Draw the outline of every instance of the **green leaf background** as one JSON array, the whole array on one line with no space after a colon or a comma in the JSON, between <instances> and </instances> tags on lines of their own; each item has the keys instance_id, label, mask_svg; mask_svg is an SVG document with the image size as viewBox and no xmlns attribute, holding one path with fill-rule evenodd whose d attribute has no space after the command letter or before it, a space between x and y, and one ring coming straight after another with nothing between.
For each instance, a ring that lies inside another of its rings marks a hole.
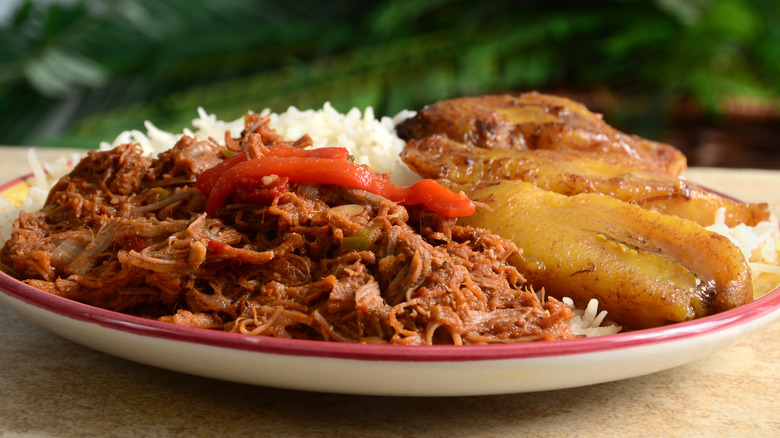
<instances>
[{"instance_id":1,"label":"green leaf background","mask_svg":"<svg viewBox=\"0 0 780 438\"><path fill-rule=\"evenodd\" d=\"M22 1L0 31L0 144L93 147L127 129L141 129L146 119L163 129L177 130L190 124L199 105L225 119L235 119L248 110L299 108L319 108L328 100L338 109L372 106L377 114L389 115L455 96L534 90L613 97L602 109L610 122L625 130L658 139L681 101L692 102L710 118L723 117L723 100L736 97L776 109L780 100L780 2L773 0L689 0L497 1L421 0L327 2L307 0L292 2L237 0L129 0L41 2Z\"/></svg>"}]
</instances>

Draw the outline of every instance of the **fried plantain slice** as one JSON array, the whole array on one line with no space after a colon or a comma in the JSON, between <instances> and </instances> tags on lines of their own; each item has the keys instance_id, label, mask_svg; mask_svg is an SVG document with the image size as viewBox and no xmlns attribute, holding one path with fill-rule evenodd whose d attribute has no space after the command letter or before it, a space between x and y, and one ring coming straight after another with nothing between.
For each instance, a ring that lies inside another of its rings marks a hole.
<instances>
[{"instance_id":1,"label":"fried plantain slice","mask_svg":"<svg viewBox=\"0 0 780 438\"><path fill-rule=\"evenodd\" d=\"M472 184L518 179L561 194L600 193L650 209L692 220L704 226L712 225L720 207L725 209L726 224L732 227L742 223L752 226L769 219L770 214L767 204L747 203L707 189L653 167L642 161L614 153L601 154L574 150L545 150L489 149L469 146L439 134L434 134L423 139L409 141L401 156L403 160L411 169L424 178L445 179L457 184Z\"/></svg>"},{"instance_id":2,"label":"fried plantain slice","mask_svg":"<svg viewBox=\"0 0 780 438\"><path fill-rule=\"evenodd\" d=\"M629 328L651 328L669 323L686 321L736 307L752 300L751 271L741 251L725 237L709 231L692 221L649 210L600 194L561 195L521 181L502 181L475 187L469 194L474 201L485 204L494 210L483 208L471 216L459 219L461 224L487 228L515 243L522 251L522 256L515 259L518 270L537 288L543 287L547 294L559 298L567 296L578 302L586 302L595 297L611 319Z\"/></svg>"},{"instance_id":3,"label":"fried plantain slice","mask_svg":"<svg viewBox=\"0 0 780 438\"><path fill-rule=\"evenodd\" d=\"M398 135L406 141L424 138L434 134L442 134L452 139L478 148L524 150L575 150L602 153L614 153L637 159L672 175L678 175L686 166L686 158L680 151L670 145L623 133L605 123L601 115L591 112L583 105L566 98L533 92L516 95L493 95L459 98L438 102L421 110L413 117L404 121L397 126Z\"/></svg>"}]
</instances>

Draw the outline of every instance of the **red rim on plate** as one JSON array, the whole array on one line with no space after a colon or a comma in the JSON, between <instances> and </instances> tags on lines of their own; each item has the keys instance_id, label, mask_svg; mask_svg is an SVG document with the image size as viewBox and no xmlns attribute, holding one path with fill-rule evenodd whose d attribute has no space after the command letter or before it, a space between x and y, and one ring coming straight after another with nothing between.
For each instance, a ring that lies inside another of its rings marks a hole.
<instances>
[{"instance_id":1,"label":"red rim on plate","mask_svg":"<svg viewBox=\"0 0 780 438\"><path fill-rule=\"evenodd\" d=\"M133 316L95 307L50 294L23 283L0 271L0 290L7 295L44 310L72 319L97 324L106 328L143 336L226 348L275 354L382 361L383 360L435 362L469 361L546 357L600 352L662 342L682 340L744 324L761 318L780 308L780 287L755 301L735 309L691 321L655 328L582 339L508 344L449 346L422 346L351 344L311 340L299 340L247 335L182 326Z\"/></svg>"},{"instance_id":2,"label":"red rim on plate","mask_svg":"<svg viewBox=\"0 0 780 438\"><path fill-rule=\"evenodd\" d=\"M406 361L429 362L472 361L548 357L601 352L663 342L682 340L727 329L760 319L780 308L780 287L751 303L720 313L691 321L660 327L597 337L568 340L509 344L450 346L421 346L354 344L309 340L297 340L248 335L181 326L124 314L91 306L47 293L26 284L0 271L0 291L6 295L36 307L70 319L96 324L109 329L155 338L241 350L284 355L323 357L377 361ZM0 193L25 180L29 176L16 179L0 186Z\"/></svg>"}]
</instances>

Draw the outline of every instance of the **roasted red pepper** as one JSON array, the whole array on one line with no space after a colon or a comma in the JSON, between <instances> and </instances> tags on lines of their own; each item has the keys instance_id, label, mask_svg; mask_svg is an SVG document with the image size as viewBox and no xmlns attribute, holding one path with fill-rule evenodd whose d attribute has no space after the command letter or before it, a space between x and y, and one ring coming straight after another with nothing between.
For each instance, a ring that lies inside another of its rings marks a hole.
<instances>
[{"instance_id":1,"label":"roasted red pepper","mask_svg":"<svg viewBox=\"0 0 780 438\"><path fill-rule=\"evenodd\" d=\"M364 190L384 197L392 201L407 204L421 204L430 210L448 218L470 215L475 209L473 202L462 192L457 194L429 179L420 181L409 187L401 187L371 171L346 159L291 156L286 157L274 156L264 156L255 159L232 163L231 167L222 170L218 178L212 184L210 175L208 183L199 181L197 185L208 197L206 205L206 213L213 216L219 208L226 204L229 197L237 191L237 187L247 181L261 181L263 177L275 175L293 182L299 182L336 185ZM318 149L305 150L312 153Z\"/></svg>"},{"instance_id":2,"label":"roasted red pepper","mask_svg":"<svg viewBox=\"0 0 780 438\"><path fill-rule=\"evenodd\" d=\"M197 180L196 185L201 192L208 195L216 182L223 173L237 164L247 160L244 153L238 153L214 166L204 171Z\"/></svg>"},{"instance_id":3,"label":"roasted red pepper","mask_svg":"<svg viewBox=\"0 0 780 438\"><path fill-rule=\"evenodd\" d=\"M349 157L349 153L346 148L338 147L326 147L311 149L303 149L297 148L283 144L276 144L265 147L262 147L258 152L265 156L288 157L312 157L334 159L345 159ZM206 170L199 177L196 184L201 191L206 194L210 193L217 180L229 169L240 163L247 161L247 156L243 153L239 153Z\"/></svg>"},{"instance_id":4,"label":"roasted red pepper","mask_svg":"<svg viewBox=\"0 0 780 438\"><path fill-rule=\"evenodd\" d=\"M285 177L267 176L259 179L249 178L241 178L239 182L235 185L232 194L232 199L234 203L270 204L277 196L289 191L289 179Z\"/></svg>"}]
</instances>

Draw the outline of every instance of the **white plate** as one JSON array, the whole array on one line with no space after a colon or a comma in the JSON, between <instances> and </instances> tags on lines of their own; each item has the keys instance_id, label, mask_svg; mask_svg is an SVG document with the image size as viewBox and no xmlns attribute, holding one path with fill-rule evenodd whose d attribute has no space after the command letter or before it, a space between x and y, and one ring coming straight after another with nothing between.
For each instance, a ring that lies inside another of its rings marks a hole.
<instances>
[{"instance_id":1,"label":"white plate","mask_svg":"<svg viewBox=\"0 0 780 438\"><path fill-rule=\"evenodd\" d=\"M451 396L514 393L569 388L623 379L652 373L689 363L734 344L780 317L780 288L747 305L693 321L657 328L586 339L502 345L468 346L412 346L345 344L251 336L179 326L122 314L85 305L40 291L0 272L0 302L39 325L80 344L119 357L175 371L230 381L292 389L339 393L404 396ZM0 193L13 189L20 179L0 187Z\"/></svg>"}]
</instances>

